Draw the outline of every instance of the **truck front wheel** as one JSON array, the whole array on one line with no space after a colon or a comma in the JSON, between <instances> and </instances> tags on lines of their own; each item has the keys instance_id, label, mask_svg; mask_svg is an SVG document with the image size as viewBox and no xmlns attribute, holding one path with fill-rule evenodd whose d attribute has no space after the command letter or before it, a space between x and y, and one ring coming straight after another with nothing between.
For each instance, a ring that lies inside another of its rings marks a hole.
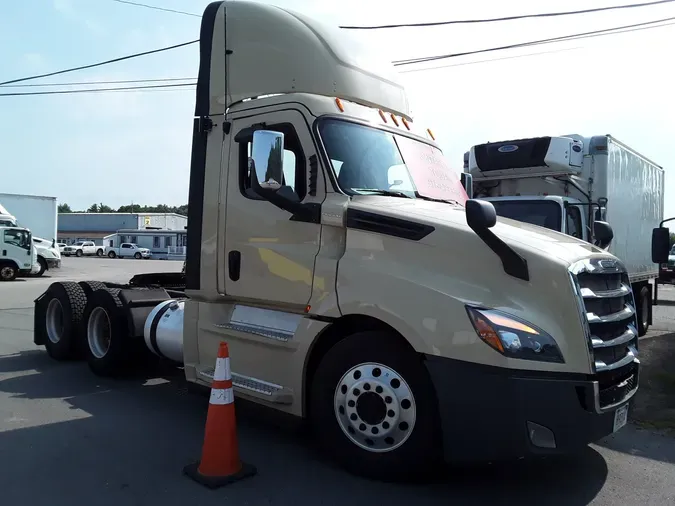
<instances>
[{"instance_id":1,"label":"truck front wheel","mask_svg":"<svg viewBox=\"0 0 675 506\"><path fill-rule=\"evenodd\" d=\"M431 381L420 357L404 345L398 343L396 337L384 332L370 331L356 333L339 342L324 355L313 378L310 396L310 418L317 441L331 457L352 473L386 481L404 481L429 478L439 467L442 445L436 397Z\"/></svg>"},{"instance_id":2,"label":"truck front wheel","mask_svg":"<svg viewBox=\"0 0 675 506\"><path fill-rule=\"evenodd\" d=\"M83 255L83 251L80 249L78 249L75 254L76 257L82 257Z\"/></svg>"},{"instance_id":3,"label":"truck front wheel","mask_svg":"<svg viewBox=\"0 0 675 506\"><path fill-rule=\"evenodd\" d=\"M637 316L638 322L638 336L644 336L647 332L649 328L651 297L651 292L649 286L643 286L636 295L637 310L638 314Z\"/></svg>"},{"instance_id":4,"label":"truck front wheel","mask_svg":"<svg viewBox=\"0 0 675 506\"><path fill-rule=\"evenodd\" d=\"M0 266L0 281L11 281L15 280L18 274L18 270L13 264L7 263L2 263Z\"/></svg>"}]
</instances>

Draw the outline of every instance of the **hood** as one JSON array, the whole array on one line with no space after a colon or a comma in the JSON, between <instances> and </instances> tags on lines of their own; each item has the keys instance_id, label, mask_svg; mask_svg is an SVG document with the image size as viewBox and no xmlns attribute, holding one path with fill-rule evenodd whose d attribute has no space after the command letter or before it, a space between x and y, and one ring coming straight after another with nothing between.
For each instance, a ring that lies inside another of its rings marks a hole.
<instances>
[{"instance_id":1,"label":"hood","mask_svg":"<svg viewBox=\"0 0 675 506\"><path fill-rule=\"evenodd\" d=\"M498 216L496 225L490 230L508 244L518 249L535 250L540 254L554 257L569 264L595 253L607 253L606 251L591 244L563 233ZM350 208L379 213L388 216L415 221L439 228L458 228L473 232L467 224L464 207L444 203L423 200L381 196L354 196L349 204ZM422 241L440 246L441 237L437 238L432 234Z\"/></svg>"}]
</instances>

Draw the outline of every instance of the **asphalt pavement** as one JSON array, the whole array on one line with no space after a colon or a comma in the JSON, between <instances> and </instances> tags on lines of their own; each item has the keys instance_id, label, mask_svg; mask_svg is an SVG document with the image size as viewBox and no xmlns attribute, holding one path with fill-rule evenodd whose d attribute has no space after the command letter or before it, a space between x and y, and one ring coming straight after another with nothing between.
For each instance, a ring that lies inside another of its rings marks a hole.
<instances>
[{"instance_id":1,"label":"asphalt pavement","mask_svg":"<svg viewBox=\"0 0 675 506\"><path fill-rule=\"evenodd\" d=\"M446 478L437 483L411 486L373 482L349 475L318 455L303 432L280 428L250 412L246 405L237 406L239 441L242 458L258 467L257 476L215 491L206 490L181 474L183 466L200 457L207 403L203 397L188 393L180 370L156 371L146 377L112 381L94 377L84 363L56 363L32 343L32 302L53 280L106 280L122 282L138 272L179 271L183 263L167 261L74 258L64 260L63 268L47 277L0 284L0 505L69 506L80 503L90 506L253 505L341 505L501 505L662 505L675 503L675 439L628 425L616 434L576 455L569 458L447 470ZM665 331L675 331L675 306L658 306L652 338ZM659 296L675 300L675 289L663 287Z\"/></svg>"}]
</instances>

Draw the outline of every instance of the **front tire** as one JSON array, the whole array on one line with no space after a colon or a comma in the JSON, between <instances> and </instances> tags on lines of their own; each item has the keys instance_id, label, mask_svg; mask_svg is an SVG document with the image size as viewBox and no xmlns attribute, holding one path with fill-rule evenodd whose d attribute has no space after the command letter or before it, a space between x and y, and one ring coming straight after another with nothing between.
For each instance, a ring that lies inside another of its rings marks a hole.
<instances>
[{"instance_id":1,"label":"front tire","mask_svg":"<svg viewBox=\"0 0 675 506\"><path fill-rule=\"evenodd\" d=\"M137 259L141 259L141 254L137 252L137 253L134 254L134 258Z\"/></svg>"},{"instance_id":2,"label":"front tire","mask_svg":"<svg viewBox=\"0 0 675 506\"><path fill-rule=\"evenodd\" d=\"M433 385L419 355L397 341L397 337L388 333L371 331L353 334L333 346L322 358L312 381L310 397L310 418L313 431L318 443L328 455L354 474L385 481L405 481L429 478L439 467L442 444L437 402Z\"/></svg>"},{"instance_id":3,"label":"front tire","mask_svg":"<svg viewBox=\"0 0 675 506\"><path fill-rule=\"evenodd\" d=\"M9 263L0 265L0 281L11 281L15 280L18 274L18 269L13 265Z\"/></svg>"},{"instance_id":4,"label":"front tire","mask_svg":"<svg viewBox=\"0 0 675 506\"><path fill-rule=\"evenodd\" d=\"M81 250L77 250L75 254L76 257L82 257L83 255L83 251Z\"/></svg>"},{"instance_id":5,"label":"front tire","mask_svg":"<svg viewBox=\"0 0 675 506\"><path fill-rule=\"evenodd\" d=\"M40 266L40 270L33 276L37 277L41 277L48 268L47 264L45 259L41 257L38 257L38 262Z\"/></svg>"},{"instance_id":6,"label":"front tire","mask_svg":"<svg viewBox=\"0 0 675 506\"><path fill-rule=\"evenodd\" d=\"M651 301L651 292L648 286L643 286L639 291L636 298L637 300L637 307L638 313L637 317L638 323L638 334L640 337L645 335L649 329L649 320Z\"/></svg>"}]
</instances>

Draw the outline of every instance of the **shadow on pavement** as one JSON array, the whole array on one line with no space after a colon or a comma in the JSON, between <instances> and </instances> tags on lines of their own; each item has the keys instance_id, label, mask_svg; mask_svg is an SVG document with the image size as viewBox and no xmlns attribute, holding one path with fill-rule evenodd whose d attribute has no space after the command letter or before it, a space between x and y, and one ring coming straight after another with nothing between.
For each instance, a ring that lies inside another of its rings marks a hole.
<instances>
[{"instance_id":1,"label":"shadow on pavement","mask_svg":"<svg viewBox=\"0 0 675 506\"><path fill-rule=\"evenodd\" d=\"M303 433L273 429L263 420L249 417L250 410L237 408L241 458L259 467L257 476L216 491L206 490L181 474L183 466L200 457L207 403L203 397L189 394L181 371L173 370L173 376L159 380L142 377L122 381L106 380L93 376L84 363L56 364L42 352L30 351L0 358L0 447L5 458L0 461L0 487L4 504L97 505L250 505L255 506L289 504L294 506L337 505L485 504L552 505L588 505L603 487L609 470L602 455L589 447L579 455L563 459L465 469L451 471L442 483L412 486L371 482L349 475L318 456Z\"/></svg>"}]
</instances>

